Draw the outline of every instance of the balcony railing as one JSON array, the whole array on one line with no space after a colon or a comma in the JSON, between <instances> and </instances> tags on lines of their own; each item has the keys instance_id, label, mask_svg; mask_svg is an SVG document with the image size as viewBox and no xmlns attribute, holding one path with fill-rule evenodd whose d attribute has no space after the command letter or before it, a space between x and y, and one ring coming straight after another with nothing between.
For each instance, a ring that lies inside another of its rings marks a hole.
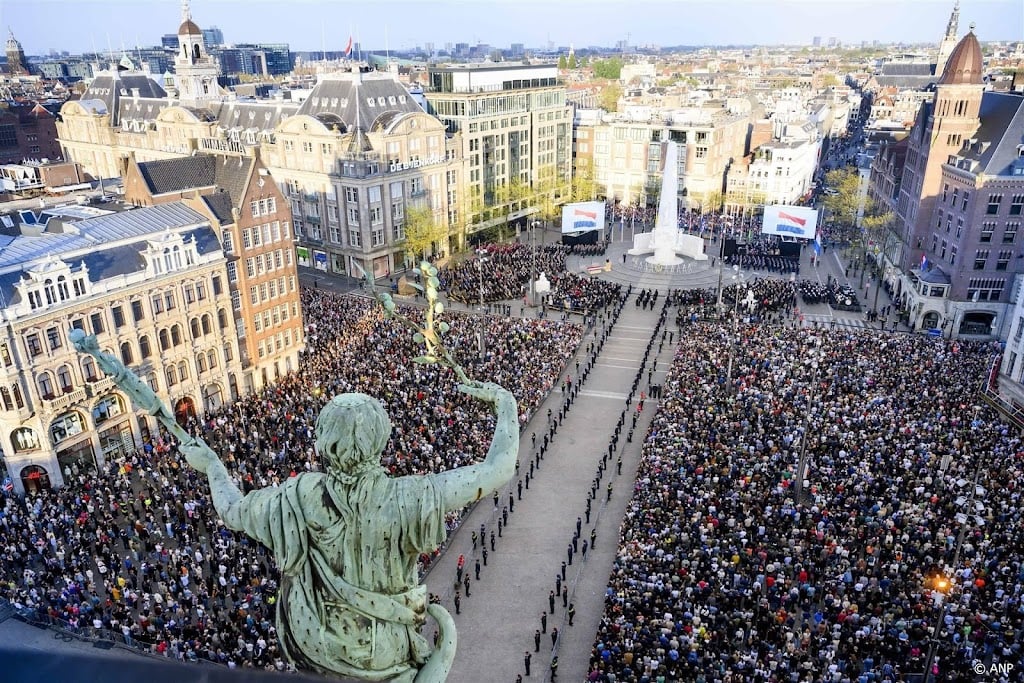
<instances>
[{"instance_id":1,"label":"balcony railing","mask_svg":"<svg viewBox=\"0 0 1024 683\"><path fill-rule=\"evenodd\" d=\"M107 376L87 385L90 395L94 397L102 394L106 392L114 386L114 381L112 377Z\"/></svg>"},{"instance_id":2,"label":"balcony railing","mask_svg":"<svg viewBox=\"0 0 1024 683\"><path fill-rule=\"evenodd\" d=\"M70 392L49 400L43 400L43 406L45 411L50 412L55 412L82 401L86 400L87 394L85 387L81 387Z\"/></svg>"}]
</instances>

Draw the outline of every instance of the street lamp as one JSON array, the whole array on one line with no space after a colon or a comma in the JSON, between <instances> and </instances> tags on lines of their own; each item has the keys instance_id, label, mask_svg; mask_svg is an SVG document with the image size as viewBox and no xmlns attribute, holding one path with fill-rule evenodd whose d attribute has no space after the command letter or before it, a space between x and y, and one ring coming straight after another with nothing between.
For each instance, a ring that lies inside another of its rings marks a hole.
<instances>
[{"instance_id":1,"label":"street lamp","mask_svg":"<svg viewBox=\"0 0 1024 683\"><path fill-rule=\"evenodd\" d=\"M811 384L808 396L808 402L806 407L796 479L796 492L794 499L798 503L805 499L805 483L808 469L807 446L811 414L815 404L817 388L821 345L821 337L814 337L814 347L811 353L809 363L812 370Z\"/></svg>"},{"instance_id":2,"label":"street lamp","mask_svg":"<svg viewBox=\"0 0 1024 683\"><path fill-rule=\"evenodd\" d=\"M733 318L732 334L730 340L726 382L727 387L731 386L731 378L734 355L738 341L738 309L741 299L739 294L740 290L740 285L746 283L746 274L740 271L738 265L733 267L735 273L730 277L736 284L735 298L732 318ZM749 308L754 302L752 293L748 285L747 292L747 296L745 300ZM721 298L721 287L718 294Z\"/></svg>"},{"instance_id":3,"label":"street lamp","mask_svg":"<svg viewBox=\"0 0 1024 683\"><path fill-rule=\"evenodd\" d=\"M536 295L537 297L536 282L537 277L536 268L537 251L536 240L536 231L540 221L535 220L531 222L531 265L529 290L530 294L530 306L537 306Z\"/></svg>"},{"instance_id":4,"label":"street lamp","mask_svg":"<svg viewBox=\"0 0 1024 683\"><path fill-rule=\"evenodd\" d=\"M962 489L969 485L970 489L969 496L959 495L954 502L961 511L956 513L955 518L960 527L954 551L954 557L951 565L948 569L955 573L959 571L960 558L968 526L975 528L984 526L985 520L982 516L986 506L976 498L985 496L987 492L985 488L978 484L983 463L979 461L976 465L972 482L960 478L955 484ZM938 619L933 629L929 645L929 651L924 674L924 683L930 683L933 679L932 670L939 643L939 634L949 606L944 600L951 587L951 581L944 575L939 575L933 579L933 586L937 592L935 598L937 607L941 607ZM981 406L973 406L974 418L971 422L972 430L976 430L980 424L978 416L981 410Z\"/></svg>"},{"instance_id":5,"label":"street lamp","mask_svg":"<svg viewBox=\"0 0 1024 683\"><path fill-rule=\"evenodd\" d=\"M479 349L480 359L483 360L485 355L485 338L486 320L484 298L484 289L483 266L486 261L486 250L477 250L477 261L479 292L480 314Z\"/></svg>"}]
</instances>

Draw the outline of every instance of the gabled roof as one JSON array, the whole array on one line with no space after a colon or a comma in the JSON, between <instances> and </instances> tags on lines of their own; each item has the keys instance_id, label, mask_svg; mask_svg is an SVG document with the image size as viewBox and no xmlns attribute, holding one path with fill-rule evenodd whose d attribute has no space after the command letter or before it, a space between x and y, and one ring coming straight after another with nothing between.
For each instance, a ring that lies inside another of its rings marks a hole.
<instances>
[{"instance_id":1,"label":"gabled roof","mask_svg":"<svg viewBox=\"0 0 1024 683\"><path fill-rule=\"evenodd\" d=\"M233 216L232 209L233 208L231 199L226 192L217 192L203 196L202 201L207 207L221 225L230 224L235 220Z\"/></svg>"},{"instance_id":2,"label":"gabled roof","mask_svg":"<svg viewBox=\"0 0 1024 683\"><path fill-rule=\"evenodd\" d=\"M147 185L147 189L154 195L180 192L191 189L222 188L233 206L240 206L251 171L256 162L254 157L239 157L223 155L199 155L138 163L139 170Z\"/></svg>"},{"instance_id":3,"label":"gabled roof","mask_svg":"<svg viewBox=\"0 0 1024 683\"><path fill-rule=\"evenodd\" d=\"M358 127L368 128L383 114L392 112L399 113L424 112L419 104L408 92L403 85L388 74L341 74L335 77L325 79L316 85L296 113L317 117L327 113L335 114L343 121L347 129Z\"/></svg>"},{"instance_id":4,"label":"gabled roof","mask_svg":"<svg viewBox=\"0 0 1024 683\"><path fill-rule=\"evenodd\" d=\"M215 158L208 155L192 156L138 163L140 173L147 185L147 189L154 195L179 192L190 189L212 187L215 183Z\"/></svg>"},{"instance_id":5,"label":"gabled roof","mask_svg":"<svg viewBox=\"0 0 1024 683\"><path fill-rule=\"evenodd\" d=\"M959 154L960 157L976 161L979 165L976 172L991 176L1011 176L1014 163L1018 158L1020 145L1024 145L1024 97L1017 93L983 92L979 116L981 123L974 137L979 142L968 147Z\"/></svg>"},{"instance_id":6,"label":"gabled roof","mask_svg":"<svg viewBox=\"0 0 1024 683\"><path fill-rule=\"evenodd\" d=\"M119 125L120 102L122 97L133 97L133 90L137 89L140 98L152 98L159 99L166 98L167 94L161 86L147 74L127 72L102 72L93 79L81 100L99 100L103 102L107 112L111 112L113 117L112 124Z\"/></svg>"}]
</instances>

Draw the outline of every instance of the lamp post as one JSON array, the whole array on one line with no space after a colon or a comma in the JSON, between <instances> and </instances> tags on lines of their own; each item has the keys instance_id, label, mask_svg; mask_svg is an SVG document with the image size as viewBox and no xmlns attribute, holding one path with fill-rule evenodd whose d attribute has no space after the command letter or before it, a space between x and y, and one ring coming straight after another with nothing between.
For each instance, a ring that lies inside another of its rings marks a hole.
<instances>
[{"instance_id":1,"label":"lamp post","mask_svg":"<svg viewBox=\"0 0 1024 683\"><path fill-rule=\"evenodd\" d=\"M746 274L739 271L739 266L734 266L734 274L730 277L736 283L737 288L732 316L732 334L730 338L726 383L729 388L731 385L731 378L735 349L738 344L738 307L740 302L739 289L739 284L745 284ZM721 287L719 293L719 305L721 305ZM749 299L751 292L747 289Z\"/></svg>"},{"instance_id":2,"label":"lamp post","mask_svg":"<svg viewBox=\"0 0 1024 683\"><path fill-rule=\"evenodd\" d=\"M975 514L972 527L984 526L985 521L980 514L984 509L984 505L977 498L986 494L986 490L978 483L984 464L979 460L975 467L974 475L970 484L970 492L968 497L958 496L955 502L957 506L966 511L957 512L955 518L960 526L954 551L954 556L951 566L952 572L958 572L961 554L971 516ZM925 667L923 683L933 682L932 670L938 647L940 630L945 619L948 608L945 598L951 587L951 581L943 574L933 580L936 591L936 606L941 608L938 619L933 629L929 645L929 652ZM979 426L978 415L982 407L974 406L973 410L974 418L971 423L972 431ZM968 483L961 479L957 484L962 487Z\"/></svg>"},{"instance_id":3,"label":"lamp post","mask_svg":"<svg viewBox=\"0 0 1024 683\"><path fill-rule=\"evenodd\" d=\"M536 232L539 222L535 220L531 222L531 265L529 289L530 297L530 306L537 306L536 295L536 285L535 281L537 276L536 267L537 250L536 243Z\"/></svg>"},{"instance_id":4,"label":"lamp post","mask_svg":"<svg viewBox=\"0 0 1024 683\"><path fill-rule=\"evenodd\" d=\"M815 402L817 389L821 343L821 337L814 337L814 346L809 363L812 369L811 384L808 396L808 401L805 413L803 432L801 436L801 444L796 477L796 487L795 502L799 503L805 499L805 485L808 467L807 446L811 414Z\"/></svg>"},{"instance_id":5,"label":"lamp post","mask_svg":"<svg viewBox=\"0 0 1024 683\"><path fill-rule=\"evenodd\" d=\"M477 260L479 292L480 316L479 349L480 359L483 360L485 353L485 340L486 318L484 305L484 294L483 265L486 261L484 250L477 250Z\"/></svg>"}]
</instances>

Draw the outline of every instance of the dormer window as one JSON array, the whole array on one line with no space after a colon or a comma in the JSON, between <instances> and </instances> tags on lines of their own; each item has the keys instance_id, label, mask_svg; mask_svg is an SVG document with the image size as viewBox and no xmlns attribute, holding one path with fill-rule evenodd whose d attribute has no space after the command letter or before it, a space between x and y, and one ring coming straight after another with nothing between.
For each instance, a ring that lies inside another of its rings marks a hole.
<instances>
[{"instance_id":1,"label":"dormer window","mask_svg":"<svg viewBox=\"0 0 1024 683\"><path fill-rule=\"evenodd\" d=\"M141 253L147 262L147 271L155 275L161 275L186 269L194 265L198 260L195 243L192 239L186 241L182 235L167 231L160 239L149 241L147 248Z\"/></svg>"},{"instance_id":2,"label":"dormer window","mask_svg":"<svg viewBox=\"0 0 1024 683\"><path fill-rule=\"evenodd\" d=\"M374 98L371 97L366 100L368 106L372 108L375 107L375 102Z\"/></svg>"},{"instance_id":3,"label":"dormer window","mask_svg":"<svg viewBox=\"0 0 1024 683\"><path fill-rule=\"evenodd\" d=\"M69 265L56 257L50 256L45 261L29 268L21 280L15 283L15 287L29 304L29 309L34 311L53 305L62 303L88 294L88 270L83 262L75 273Z\"/></svg>"}]
</instances>

